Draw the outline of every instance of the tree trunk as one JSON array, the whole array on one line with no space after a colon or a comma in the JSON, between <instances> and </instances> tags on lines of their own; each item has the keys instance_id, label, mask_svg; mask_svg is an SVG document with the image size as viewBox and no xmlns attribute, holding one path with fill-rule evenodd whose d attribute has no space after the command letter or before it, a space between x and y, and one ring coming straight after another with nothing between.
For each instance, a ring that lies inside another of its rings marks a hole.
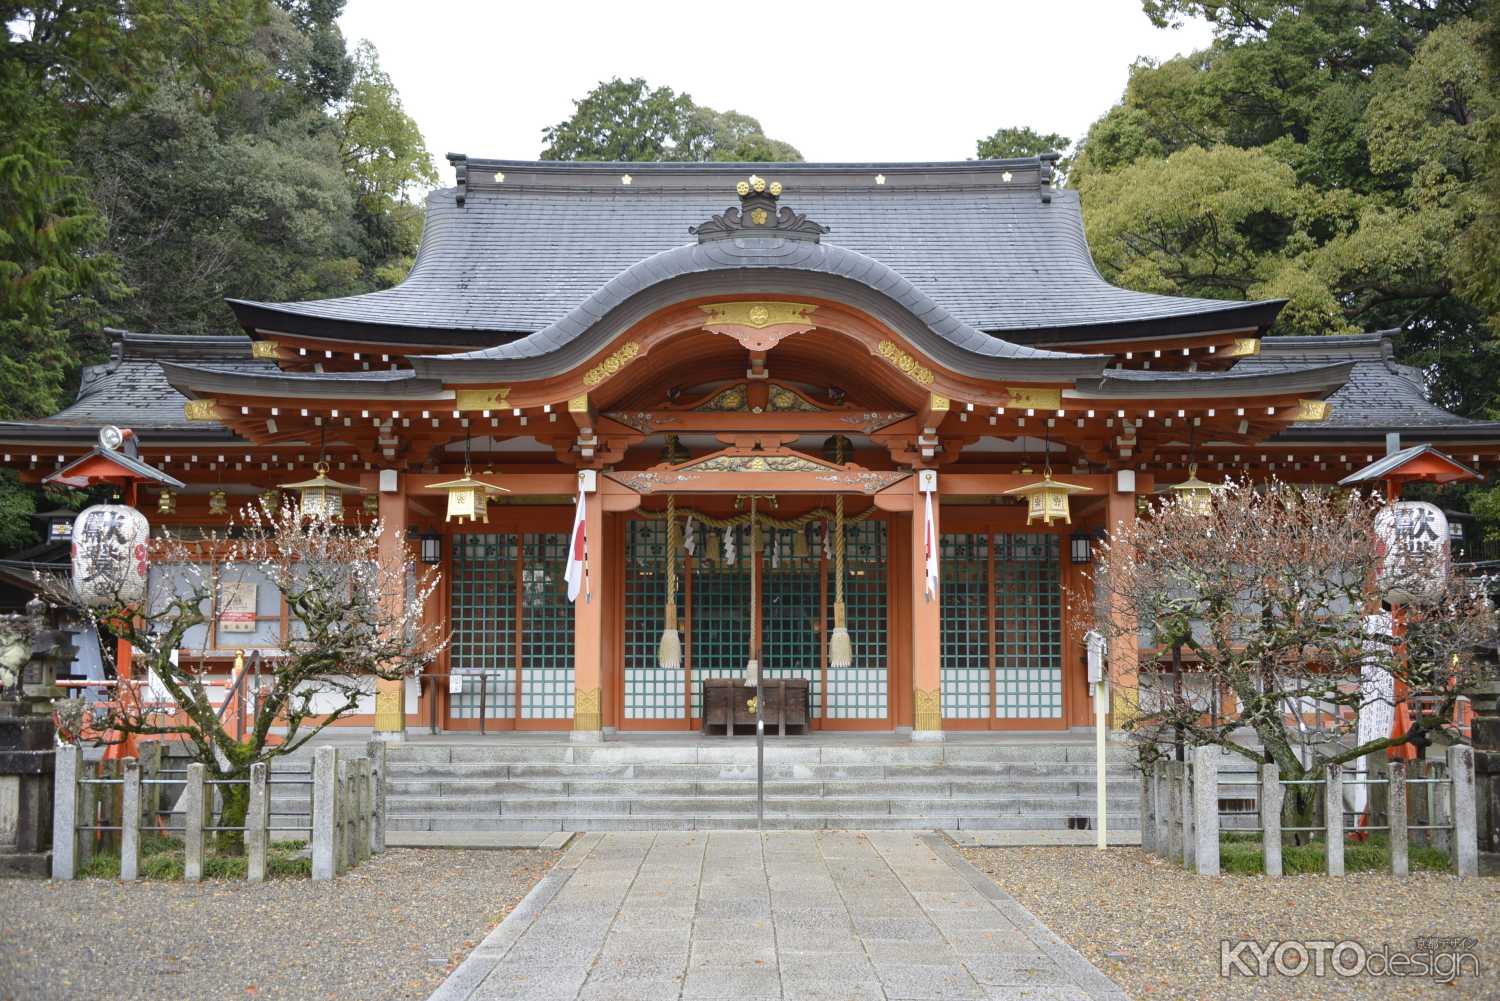
<instances>
[{"instance_id":1,"label":"tree trunk","mask_svg":"<svg viewBox=\"0 0 1500 1001\"><path fill-rule=\"evenodd\" d=\"M249 799L249 784L229 784L219 786L221 801L221 810L218 826L222 828L243 828L248 811ZM226 856L239 856L244 854L245 846L243 829L216 831L214 842L216 853ZM248 771L241 773L231 774L222 777L235 780L248 779Z\"/></svg>"}]
</instances>

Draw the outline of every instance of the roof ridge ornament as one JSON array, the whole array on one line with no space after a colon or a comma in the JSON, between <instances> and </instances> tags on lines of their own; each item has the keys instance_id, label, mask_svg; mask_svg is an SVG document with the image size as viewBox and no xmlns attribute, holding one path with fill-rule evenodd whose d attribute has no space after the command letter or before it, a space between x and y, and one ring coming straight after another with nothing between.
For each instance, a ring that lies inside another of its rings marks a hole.
<instances>
[{"instance_id":1,"label":"roof ridge ornament","mask_svg":"<svg viewBox=\"0 0 1500 1001\"><path fill-rule=\"evenodd\" d=\"M778 206L778 200L784 189L780 182L767 180L753 174L737 183L735 189L741 200L740 207L730 207L701 224L689 227L689 233L697 236L700 243L744 236L764 235L797 240L816 242L831 229L786 206Z\"/></svg>"}]
</instances>

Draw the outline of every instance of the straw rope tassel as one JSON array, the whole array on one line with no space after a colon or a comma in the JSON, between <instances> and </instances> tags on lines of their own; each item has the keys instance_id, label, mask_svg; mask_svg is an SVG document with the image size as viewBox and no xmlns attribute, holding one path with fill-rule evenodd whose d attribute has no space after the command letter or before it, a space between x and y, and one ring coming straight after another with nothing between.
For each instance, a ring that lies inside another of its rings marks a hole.
<instances>
[{"instance_id":1,"label":"straw rope tassel","mask_svg":"<svg viewBox=\"0 0 1500 1001\"><path fill-rule=\"evenodd\" d=\"M660 668L672 670L680 668L682 664L681 638L678 629L676 594L677 581L676 566L676 556L678 545L678 526L675 514L675 495L667 495L667 595L664 611L664 627L659 645L658 660Z\"/></svg>"},{"instance_id":2,"label":"straw rope tassel","mask_svg":"<svg viewBox=\"0 0 1500 1001\"><path fill-rule=\"evenodd\" d=\"M844 520L844 497L841 493L836 495L834 537L835 575L834 625L829 641L829 665L833 668L847 668L852 666L852 642L847 629L844 596L845 531ZM839 463L843 463L843 447L841 441L836 444L836 458Z\"/></svg>"}]
</instances>

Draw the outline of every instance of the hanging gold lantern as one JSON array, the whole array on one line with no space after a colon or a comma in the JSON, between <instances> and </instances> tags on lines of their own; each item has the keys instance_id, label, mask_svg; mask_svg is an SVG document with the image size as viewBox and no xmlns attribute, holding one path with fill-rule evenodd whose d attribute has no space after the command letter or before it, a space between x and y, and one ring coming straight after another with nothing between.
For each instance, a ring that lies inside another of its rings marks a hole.
<instances>
[{"instance_id":1,"label":"hanging gold lantern","mask_svg":"<svg viewBox=\"0 0 1500 1001\"><path fill-rule=\"evenodd\" d=\"M333 520L341 519L343 511L343 496L344 492L363 493L363 488L328 478L329 463L320 460L314 467L317 474L312 479L279 485L283 489L299 491L300 500L299 509L302 517Z\"/></svg>"},{"instance_id":2,"label":"hanging gold lantern","mask_svg":"<svg viewBox=\"0 0 1500 1001\"><path fill-rule=\"evenodd\" d=\"M1091 488L1052 479L1050 468L1044 470L1044 478L1040 481L1005 491L1006 495L1025 497L1028 503L1027 525L1039 519L1048 527L1057 519L1071 525L1069 498L1074 493L1090 492Z\"/></svg>"},{"instance_id":3,"label":"hanging gold lantern","mask_svg":"<svg viewBox=\"0 0 1500 1001\"><path fill-rule=\"evenodd\" d=\"M492 495L509 492L506 488L474 479L471 474L471 469L466 465L462 479L435 484L434 488L447 491L448 497L446 521L487 521L487 510L489 499Z\"/></svg>"},{"instance_id":4,"label":"hanging gold lantern","mask_svg":"<svg viewBox=\"0 0 1500 1001\"><path fill-rule=\"evenodd\" d=\"M161 514L172 514L176 512L177 503L175 494L169 490L163 490L159 496L158 501L158 512Z\"/></svg>"},{"instance_id":5,"label":"hanging gold lantern","mask_svg":"<svg viewBox=\"0 0 1500 1001\"><path fill-rule=\"evenodd\" d=\"M1192 514L1206 516L1212 513L1214 493L1225 489L1224 485L1211 483L1197 478L1197 464L1193 463L1189 467L1187 479L1167 488L1178 497L1185 510Z\"/></svg>"},{"instance_id":6,"label":"hanging gold lantern","mask_svg":"<svg viewBox=\"0 0 1500 1001\"><path fill-rule=\"evenodd\" d=\"M208 510L211 515L222 515L227 514L228 508L226 491L222 489L215 489L209 493L209 497Z\"/></svg>"},{"instance_id":7,"label":"hanging gold lantern","mask_svg":"<svg viewBox=\"0 0 1500 1001\"><path fill-rule=\"evenodd\" d=\"M281 494L279 489L275 488L271 488L262 492L259 496L259 503L263 510L268 514L273 514L279 510L281 503Z\"/></svg>"},{"instance_id":8,"label":"hanging gold lantern","mask_svg":"<svg viewBox=\"0 0 1500 1001\"><path fill-rule=\"evenodd\" d=\"M378 515L379 509L379 495L375 493L367 493L362 500L362 509L364 514L372 517Z\"/></svg>"}]
</instances>

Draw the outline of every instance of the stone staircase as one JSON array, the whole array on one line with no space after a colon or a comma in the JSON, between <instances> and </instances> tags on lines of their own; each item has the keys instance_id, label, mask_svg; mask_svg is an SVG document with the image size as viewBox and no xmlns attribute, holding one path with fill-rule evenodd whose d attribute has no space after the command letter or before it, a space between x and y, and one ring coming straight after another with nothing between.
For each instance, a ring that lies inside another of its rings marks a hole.
<instances>
[{"instance_id":1,"label":"stone staircase","mask_svg":"<svg viewBox=\"0 0 1500 1001\"><path fill-rule=\"evenodd\" d=\"M629 739L594 746L557 743L410 743L391 747L388 816L389 830L455 832L676 830L754 828L756 780L754 743L743 739L722 743L694 736L675 743L632 743ZM767 744L765 824L768 828L1050 830L1093 828L1095 811L1094 752L1092 741L952 741L942 744L911 744L900 740L863 744L856 739L816 742L771 742ZM1137 783L1129 749L1111 747L1108 766L1110 827L1121 831L1139 828Z\"/></svg>"}]
</instances>

